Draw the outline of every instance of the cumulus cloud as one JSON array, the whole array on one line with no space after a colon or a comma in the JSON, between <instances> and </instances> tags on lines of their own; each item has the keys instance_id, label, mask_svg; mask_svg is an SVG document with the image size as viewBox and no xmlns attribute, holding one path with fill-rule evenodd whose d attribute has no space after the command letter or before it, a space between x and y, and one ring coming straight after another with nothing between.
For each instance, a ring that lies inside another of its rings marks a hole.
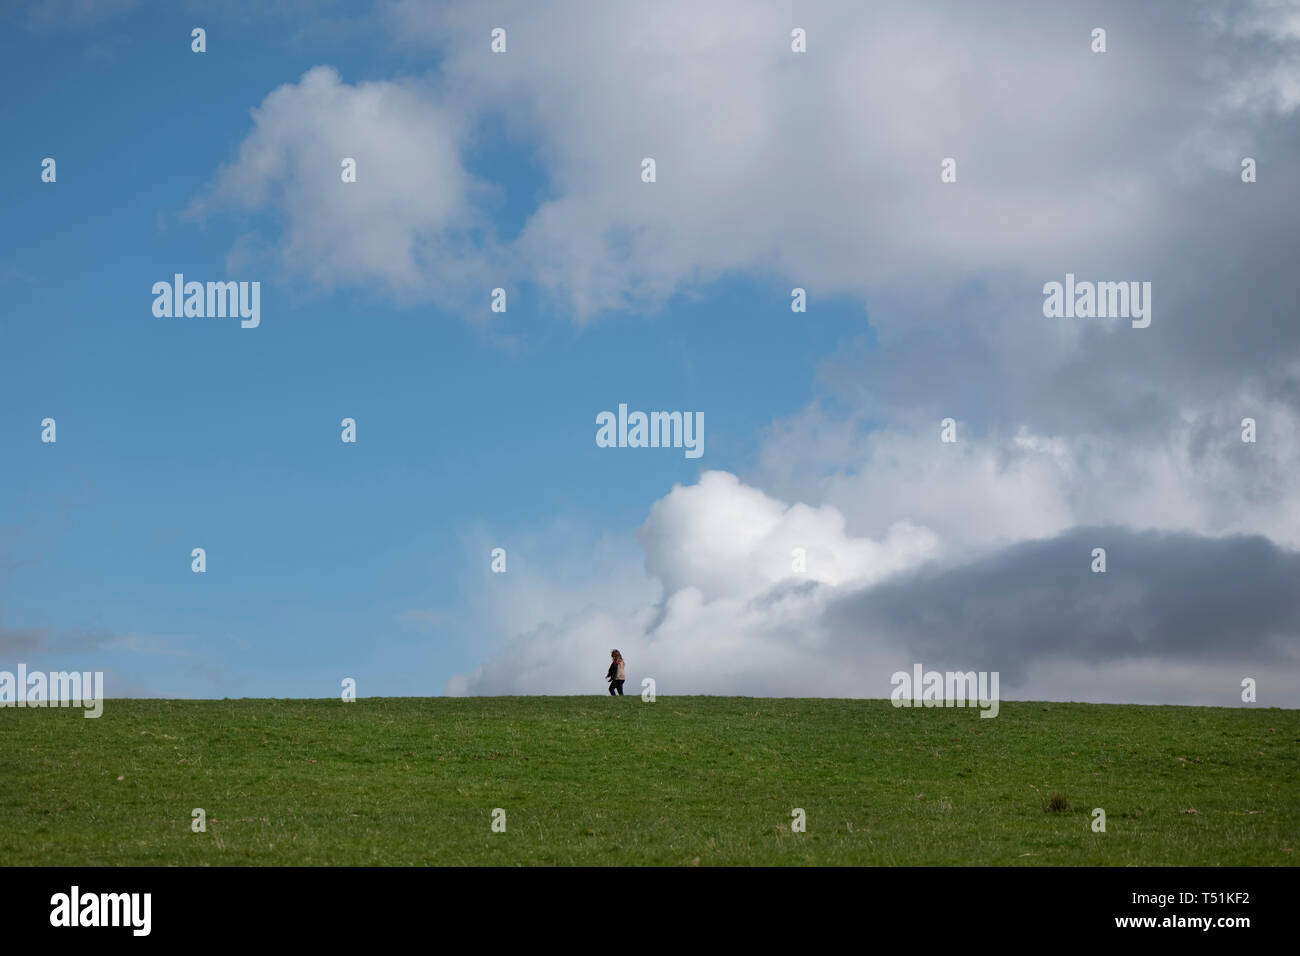
<instances>
[{"instance_id":1,"label":"cumulus cloud","mask_svg":"<svg viewBox=\"0 0 1300 956\"><path fill-rule=\"evenodd\" d=\"M1292 144L1300 62L1291 18L1265 3L1222 9L1179 3L1107 8L1111 52L1089 52L1091 22L1051 5L887 4L752 4L731 0L708 7L676 0L655 5L381 4L395 42L440 58L425 82L346 84L324 66L269 94L235 162L218 177L218 196L270 211L282 220L285 255L321 281L371 281L402 294L435 295L437 283L417 281L445 256L468 268L490 257L553 294L581 321L604 310L658 305L676 290L738 269L773 272L825 292L878 293L893 283L911 291L1007 268L1038 278L1063 272L1182 263L1203 222L1215 223L1218 249L1254 235L1263 251L1285 226L1282 216L1261 227L1232 186L1244 151L1283 156ZM471 131L499 116L535 156L547 184L518 239L487 254L451 240L476 204L464 163ZM338 156L366 153L358 188L338 190ZM1297 187L1281 176L1268 182L1271 201L1295 209ZM489 53L486 23L508 27L509 53ZM809 31L809 53L791 54L788 37L794 23ZM939 160L951 156L958 161L958 185L939 184ZM658 161L659 181L649 187L638 178L646 155Z\"/></svg>"},{"instance_id":2,"label":"cumulus cloud","mask_svg":"<svg viewBox=\"0 0 1300 956\"><path fill-rule=\"evenodd\" d=\"M1097 13L1109 29L1109 53L1089 51L1091 25L1064 8L1015 4L1012 18L966 4L717 4L703 16L695 4L431 6L400 1L383 7L396 42L442 57L425 82L346 84L327 67L269 94L239 152L195 209L238 206L271 213L282 225L282 260L325 283L374 282L406 299L491 287L489 272L548 289L580 322L608 308L651 308L678 290L736 270L782 275L817 298L839 291L860 296L876 345L827 364L826 382L861 415L910 426L952 414L980 431L1031 432L1176 458L1189 416L1210 445L1241 417L1273 413L1271 435L1283 437L1300 395L1300 338L1289 279L1300 183L1273 173L1276 158L1300 148L1294 88L1300 70L1293 16L1275 4L1115 4ZM548 183L517 240L499 243L484 222L465 163L475 129L496 116L533 152ZM1041 285L1068 272L1091 278L1152 281L1154 324L1140 332L1117 320L1048 321L1041 314ZM360 183L340 189L336 157L362 151ZM484 23L506 24L510 52L490 54ZM1263 164L1260 183L1241 184L1238 163L1249 153ZM789 53L791 24L808 29L809 54ZM958 184L939 183L938 159L958 159ZM659 182L640 183L640 159L658 159Z\"/></svg>"},{"instance_id":3,"label":"cumulus cloud","mask_svg":"<svg viewBox=\"0 0 1300 956\"><path fill-rule=\"evenodd\" d=\"M1260 534L1292 548L1300 548L1300 484L1293 479L1300 467L1300 415L1290 403L1241 394L1211 409L1186 409L1163 428L1122 427L1041 433L1024 426L978 428L957 420L957 443L941 443L939 416L909 422L911 427L858 428L815 407L776 423L763 446L756 481L777 495L826 502L843 512L852 533L874 535L903 516L934 531L948 549L968 555L1016 541L1054 536L1076 525L1116 524L1139 529L1181 530L1205 535ZM1257 419L1257 442L1241 441L1243 409Z\"/></svg>"},{"instance_id":4,"label":"cumulus cloud","mask_svg":"<svg viewBox=\"0 0 1300 956\"><path fill-rule=\"evenodd\" d=\"M654 505L639 533L647 574L662 587L662 599L617 614L599 610L577 611L520 636L473 675L462 675L449 683L448 693L578 693L590 690L601 660L613 646L638 659L639 674L651 674L678 693L778 693L802 674L809 683L826 680L846 693L853 678L826 672L820 659L801 653L819 638L806 627L820 605L839 589L876 581L932 558L936 545L932 534L902 521L877 540L848 537L842 515L832 507L812 508L779 502L724 472L705 472L694 486L679 486ZM795 571L794 548L805 550L806 572Z\"/></svg>"},{"instance_id":5,"label":"cumulus cloud","mask_svg":"<svg viewBox=\"0 0 1300 956\"><path fill-rule=\"evenodd\" d=\"M196 219L222 212L269 212L282 221L282 234L245 240L272 243L285 268L327 286L354 283L376 283L402 300L426 298L439 286L458 287L482 267L481 249L470 253L472 235L479 224L472 200L477 185L459 159L464 119L432 99L428 91L414 84L387 81L347 84L333 68L320 66L305 72L299 81L278 87L251 111L253 128L240 145L237 158L220 169L211 185L192 204L187 213ZM345 184L340 179L344 157L357 161L357 181Z\"/></svg>"},{"instance_id":6,"label":"cumulus cloud","mask_svg":"<svg viewBox=\"0 0 1300 956\"><path fill-rule=\"evenodd\" d=\"M878 540L848 537L843 514L832 505L813 508L803 504L786 505L745 484L727 472L705 472L695 486L676 486L667 496L654 504L638 535L646 555L646 569L671 594L692 587L707 601L723 597L749 597L792 577L793 551L801 549L805 562L811 565L810 579L831 586L879 579L934 556L938 545L935 534L904 521L893 523Z\"/></svg>"},{"instance_id":7,"label":"cumulus cloud","mask_svg":"<svg viewBox=\"0 0 1300 956\"><path fill-rule=\"evenodd\" d=\"M634 688L642 677L653 677L659 694L886 697L892 672L919 662L931 670L998 670L1007 697L1199 704L1238 704L1242 678L1267 674L1271 704L1293 706L1300 701L1300 599L1292 587L1300 572L1300 555L1257 537L1217 538L1111 528L1077 528L1045 540L1006 545L971 560L943 553L933 532L911 524L896 524L882 540L851 537L837 509L784 504L724 473L708 472L696 485L678 488L656 503L640 532L648 572L664 588L661 600L623 613L587 608L519 635L472 674L458 675L445 688L449 694L588 693L597 685L609 647L620 647L630 663ZM808 547L806 572L791 570L788 547L797 540ZM1110 566L1103 575L1091 571L1093 547L1106 547Z\"/></svg>"},{"instance_id":8,"label":"cumulus cloud","mask_svg":"<svg viewBox=\"0 0 1300 956\"><path fill-rule=\"evenodd\" d=\"M1027 693L1187 702L1220 701L1227 676L1183 626L1178 589L1157 574L1112 577L1106 602L1081 599L1067 559L1083 530L1106 527L1124 549L1196 574L1227 561L1216 597L1251 593L1270 615L1241 617L1241 646L1299 685L1285 664L1290 606L1252 590L1241 566L1289 569L1300 538L1300 338L1291 279L1300 186L1280 165L1300 147L1300 49L1294 13L1275 3L1104 4L1089 19L1048 4L719 4L434 6L402 0L382 7L396 43L440 60L423 80L350 84L325 67L273 92L254 113L254 128L193 210L242 209L268 217L242 242L276 249L286 267L324 283L371 283L405 300L489 287L493 269L540 289L584 322L611 310L654 310L674 293L738 271L808 287L812 301L843 292L863 303L871 344L831 357L820 374L829 401L775 423L746 482L715 471L655 502L637 538L657 601L579 601L580 585L535 579L498 624L514 641L449 692L585 692L612 645L674 692L882 694L870 676L921 653L1025 650L1013 640L1048 632L1061 606L1072 654L1089 635L1114 652L1109 661L1025 652L1005 668ZM475 131L496 120L530 150L546 181L517 238L498 241L469 170ZM1046 320L1041 286L1070 272L1084 279L1152 282L1152 326L1138 331L1122 320ZM1028 554L1068 576L1027 595ZM953 590L955 605L920 604L921 582ZM357 156L359 184L339 185L338 158ZM488 28L506 26L510 52L489 53ZM958 419L958 444L936 440L942 417ZM808 30L809 53L790 53L791 27ZM1259 183L1240 182L1242 157L1260 161ZM957 159L958 183L939 183L941 158ZM1010 596L998 616L978 602L990 591ZM1108 53L1088 49L1095 25L1108 29ZM788 571L793 548L807 549L808 572ZM1244 417L1258 421L1259 442L1239 441ZM640 161L656 158L658 182L640 182ZM1106 643L1105 621L1129 642ZM849 609L864 634L846 637ZM1160 611L1162 622L1119 621Z\"/></svg>"},{"instance_id":9,"label":"cumulus cloud","mask_svg":"<svg viewBox=\"0 0 1300 956\"><path fill-rule=\"evenodd\" d=\"M866 292L883 283L1011 268L1037 274L1126 263L1147 266L1185 230L1196 193L1236 175L1240 149L1277 144L1276 120L1292 114L1297 52L1285 18L1256 5L1213 18L1192 4L1113 5L1099 15L1110 29L1110 53L1090 52L1091 21L1051 5L938 3L752 4L735 1L699 7L686 1L637 6L479 4L447 9L408 1L392 5L390 17L403 42L439 49L446 83L471 110L499 112L537 141L553 193L538 205L517 245L522 264L582 313L658 301L679 286L737 269L770 269L822 290ZM507 55L489 55L484 23L506 25L511 41ZM950 156L958 160L959 186L939 184L939 161ZM649 188L638 179L645 155L658 161L659 181ZM807 29L809 53L790 53L790 29ZM1225 226L1244 217L1227 206L1218 211ZM1293 202L1294 186L1277 184Z\"/></svg>"}]
</instances>

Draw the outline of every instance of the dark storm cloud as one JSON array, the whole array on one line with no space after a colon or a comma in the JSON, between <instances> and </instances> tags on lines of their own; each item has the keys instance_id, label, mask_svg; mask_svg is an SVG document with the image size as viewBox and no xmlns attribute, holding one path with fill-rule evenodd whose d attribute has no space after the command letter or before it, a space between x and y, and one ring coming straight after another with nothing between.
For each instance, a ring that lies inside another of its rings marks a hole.
<instances>
[{"instance_id":1,"label":"dark storm cloud","mask_svg":"<svg viewBox=\"0 0 1300 956\"><path fill-rule=\"evenodd\" d=\"M1096 663L1155 657L1172 664L1235 661L1276 662L1300 659L1300 553L1283 549L1256 535L1216 539L1181 533L1139 532L1109 527L1075 529L1054 539L1019 543L971 564L946 570L926 569L836 601L826 612L828 624L846 650L859 641L885 636L929 665L998 670L1011 682L1020 682L1033 662L1050 659ZM1106 548L1107 572L1091 571L1093 548Z\"/></svg>"}]
</instances>

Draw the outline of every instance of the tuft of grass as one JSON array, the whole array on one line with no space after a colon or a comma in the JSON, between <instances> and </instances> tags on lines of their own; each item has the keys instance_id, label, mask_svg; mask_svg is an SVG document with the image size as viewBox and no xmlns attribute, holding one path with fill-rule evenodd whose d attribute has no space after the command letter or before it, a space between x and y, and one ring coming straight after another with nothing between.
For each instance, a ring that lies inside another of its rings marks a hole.
<instances>
[{"instance_id":1,"label":"tuft of grass","mask_svg":"<svg viewBox=\"0 0 1300 956\"><path fill-rule=\"evenodd\" d=\"M101 718L86 720L76 708L0 708L0 861L7 865L1104 865L1295 865L1300 819L1300 762L1294 758L1300 711L1004 702L997 719L981 719L977 708L895 708L881 700L660 697L654 702L593 697L367 698L356 700L108 700ZM1035 785L1045 779L1080 806L1107 810L1107 832L1092 832L1087 814L1046 811ZM791 832L792 809L806 810L806 832ZM207 832L192 832L193 809L206 811ZM491 830L496 808L505 810L505 833Z\"/></svg>"},{"instance_id":2,"label":"tuft of grass","mask_svg":"<svg viewBox=\"0 0 1300 956\"><path fill-rule=\"evenodd\" d=\"M1053 812L1066 812L1069 808L1069 801L1066 796L1058 792L1053 792L1047 802L1046 806L1048 811Z\"/></svg>"}]
</instances>

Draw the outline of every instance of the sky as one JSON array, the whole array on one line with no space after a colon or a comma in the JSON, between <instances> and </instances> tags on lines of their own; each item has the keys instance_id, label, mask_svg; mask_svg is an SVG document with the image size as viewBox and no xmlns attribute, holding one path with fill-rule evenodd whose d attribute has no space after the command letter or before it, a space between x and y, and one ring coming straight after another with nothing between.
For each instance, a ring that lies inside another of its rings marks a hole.
<instances>
[{"instance_id":1,"label":"sky","mask_svg":"<svg viewBox=\"0 0 1300 956\"><path fill-rule=\"evenodd\" d=\"M336 697L348 677L360 696L601 693L610 647L624 652L631 691L652 678L658 694L888 697L895 670L999 671L1004 699L1300 707L1300 333L1294 284L1300 202L1300 5L1268 2L1032 3L359 3L47 0L5 6L0 24L0 670L103 670L108 697ZM703 416L703 452L598 445L597 416L620 407ZM1150 321L1045 315L1045 284L1077 281L1150 283ZM260 283L259 320L156 316L154 284L187 281Z\"/></svg>"}]
</instances>

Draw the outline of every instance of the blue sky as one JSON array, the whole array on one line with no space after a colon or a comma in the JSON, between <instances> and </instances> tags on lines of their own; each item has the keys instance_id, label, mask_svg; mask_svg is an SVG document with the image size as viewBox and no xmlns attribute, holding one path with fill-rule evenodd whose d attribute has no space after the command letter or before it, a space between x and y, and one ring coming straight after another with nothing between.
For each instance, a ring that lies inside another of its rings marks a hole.
<instances>
[{"instance_id":1,"label":"blue sky","mask_svg":"<svg viewBox=\"0 0 1300 956\"><path fill-rule=\"evenodd\" d=\"M106 670L108 695L331 697L352 676L361 695L596 692L609 646L667 693L888 696L892 671L912 666L999 669L1006 697L1237 704L1242 677L1269 673L1271 703L1300 703L1300 609L1285 583L1300 571L1300 342L1289 283L1299 209L1300 20L1273 4L1101 3L1067 9L953 3L660 5L345 3L160 4L137 0L41 0L0 13L0 667ZM1045 316L1042 287L1071 273L1099 281L1146 281L1154 288L1152 325ZM261 323L153 316L151 287L178 272L195 281L260 281ZM705 452L596 447L596 414L618 408L703 412ZM491 548L507 549L508 573L489 572ZM345 156L358 157L358 183L337 176ZM508 53L489 50L495 26L509 30ZM343 417L357 420L357 444L339 441ZM1108 548L1110 571L1089 568L1095 546ZM508 290L508 312L489 311L495 286ZM1260 423L1257 443L1239 439L1245 416ZM808 312L791 312L792 288L807 289ZM207 29L207 52L191 52L192 27ZM657 182L640 181L644 156L657 158ZM57 420L57 443L40 442L43 418ZM57 183L41 182L42 158L57 160ZM191 573L193 547L206 548L207 572Z\"/></svg>"},{"instance_id":2,"label":"blue sky","mask_svg":"<svg viewBox=\"0 0 1300 956\"><path fill-rule=\"evenodd\" d=\"M244 224L181 222L181 213L250 129L249 107L318 62L312 49L290 49L250 28L211 29L207 56L189 52L189 19L148 10L102 28L123 38L107 63L87 56L89 26L7 33L4 67L5 109L3 270L2 519L13 555L2 598L6 625L47 628L56 639L94 632L139 636L141 648L43 654L49 667L112 668L135 691L181 696L327 696L347 674L368 694L438 694L451 674L471 668L506 636L477 630L465 609L464 583L489 565L478 533L510 551L512 534L561 515L588 530L632 534L653 500L705 468L744 469L767 422L813 395L820 358L865 328L861 305L834 301L799 317L788 311L789 288L761 274L722 279L669 302L648 321L619 314L581 328L529 296L527 277L501 276L510 294L508 313L493 316L485 288L477 316L431 302L402 307L367 288L325 292L263 276L261 327L246 331L231 323L154 318L150 286L179 272L199 281L228 278L224 257ZM705 410L706 455L691 461L677 451L615 454L594 446L596 412L629 407ZM501 189L492 224L505 236L516 232L546 184L521 146L487 140L466 155L466 164ZM362 49L331 48L331 61L352 81L388 72ZM448 626L431 631L401 622L407 611L434 608L448 614ZM38 164L47 154L58 161L56 184L41 183ZM57 419L58 443L39 443L40 420ZM339 441L344 416L358 420L358 444ZM206 548L208 572L192 574L190 549Z\"/></svg>"}]
</instances>

